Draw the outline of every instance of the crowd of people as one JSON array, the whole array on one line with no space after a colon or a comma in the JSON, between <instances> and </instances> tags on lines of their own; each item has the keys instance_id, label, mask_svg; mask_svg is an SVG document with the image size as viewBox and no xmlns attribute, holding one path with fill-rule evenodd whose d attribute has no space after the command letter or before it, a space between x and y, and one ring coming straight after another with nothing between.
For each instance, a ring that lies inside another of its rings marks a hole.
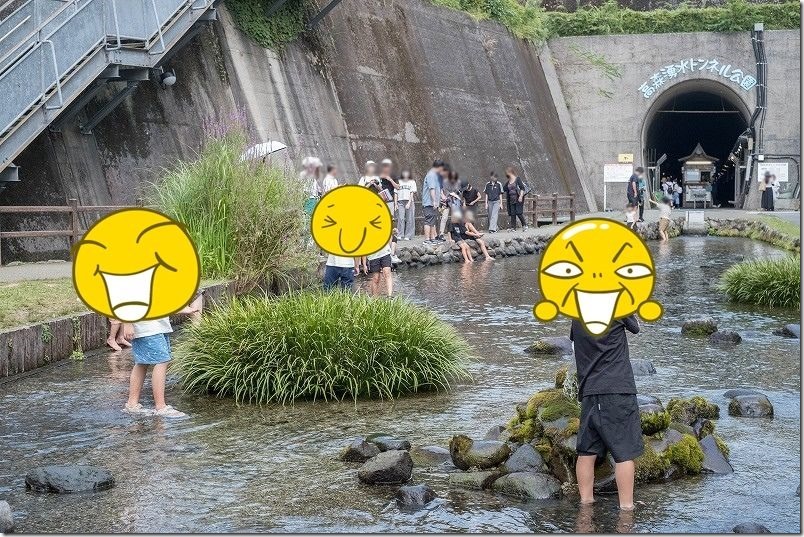
<instances>
[{"instance_id":1,"label":"crowd of people","mask_svg":"<svg viewBox=\"0 0 804 537\"><path fill-rule=\"evenodd\" d=\"M528 228L524 215L525 199L531 189L525 180L519 176L513 167L507 167L503 182L493 171L481 192L447 162L435 159L419 186L410 169L402 169L396 176L392 159L384 159L378 164L370 160L365 163L362 176L356 181L358 185L375 190L386 203L394 221L393 237L387 247L376 253L362 258L339 258L333 255L328 256L324 276L324 287L340 286L351 289L355 277L363 274L370 275L370 292L374 294L393 294L392 266L402 261L396 256L397 241L410 241L416 235L416 200L420 199L424 223L423 232L425 244L456 243L460 249L465 263L474 262L468 241L475 241L486 260L493 260L477 226L478 208L483 205L488 216L487 232L498 233L499 212L504 198L511 230ZM325 174L322 161L315 157L308 157L303 160L299 179L306 192L305 211L311 216L318 199L344 182L335 165L327 165ZM382 290L381 280L386 283Z\"/></svg>"}]
</instances>

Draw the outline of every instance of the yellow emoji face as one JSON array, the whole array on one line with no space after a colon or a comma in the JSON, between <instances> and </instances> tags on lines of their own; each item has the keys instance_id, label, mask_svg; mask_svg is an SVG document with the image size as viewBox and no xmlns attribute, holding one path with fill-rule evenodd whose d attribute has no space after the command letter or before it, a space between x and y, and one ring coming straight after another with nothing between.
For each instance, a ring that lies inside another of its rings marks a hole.
<instances>
[{"instance_id":1,"label":"yellow emoji face","mask_svg":"<svg viewBox=\"0 0 804 537\"><path fill-rule=\"evenodd\" d=\"M544 300L534 306L534 315L538 320L551 321L559 313L580 321L591 334L600 335L608 330L613 320L626 317L636 312L644 319L650 321L658 319L663 311L658 303L649 300L655 284L655 269L650 253L642 239L633 231L621 223L605 219L588 219L574 223L560 231L548 244L542 256L539 269L539 281Z\"/></svg>"},{"instance_id":2,"label":"yellow emoji face","mask_svg":"<svg viewBox=\"0 0 804 537\"><path fill-rule=\"evenodd\" d=\"M74 246L73 283L80 298L89 308L103 315L127 322L161 318L179 311L191 301L200 283L200 261L194 245L183 226L157 211L137 208L113 212L97 222L88 230L83 239Z\"/></svg>"},{"instance_id":3,"label":"yellow emoji face","mask_svg":"<svg viewBox=\"0 0 804 537\"><path fill-rule=\"evenodd\" d=\"M373 254L387 245L391 237L393 229L391 213L383 199L371 189L355 185L345 185L336 188L324 195L314 209L311 221L311 234L317 245L325 252L344 257L358 257Z\"/></svg>"}]
</instances>

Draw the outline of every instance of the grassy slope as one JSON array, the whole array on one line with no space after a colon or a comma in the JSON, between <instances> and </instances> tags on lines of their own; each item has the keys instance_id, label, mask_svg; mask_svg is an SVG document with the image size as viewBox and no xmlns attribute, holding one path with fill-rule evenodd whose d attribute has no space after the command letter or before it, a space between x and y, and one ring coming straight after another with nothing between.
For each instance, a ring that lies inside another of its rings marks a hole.
<instances>
[{"instance_id":1,"label":"grassy slope","mask_svg":"<svg viewBox=\"0 0 804 537\"><path fill-rule=\"evenodd\" d=\"M39 280L5 283L0 283L0 331L36 323L55 318L83 313L89 310L78 298L70 278ZM206 287L219 282L211 280L203 280L201 286Z\"/></svg>"}]
</instances>

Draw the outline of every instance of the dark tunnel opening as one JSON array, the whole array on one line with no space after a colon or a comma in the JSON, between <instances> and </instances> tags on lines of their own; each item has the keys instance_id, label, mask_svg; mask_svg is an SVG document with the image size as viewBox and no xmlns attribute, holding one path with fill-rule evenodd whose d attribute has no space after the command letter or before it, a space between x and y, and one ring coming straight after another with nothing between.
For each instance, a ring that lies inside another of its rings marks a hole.
<instances>
[{"instance_id":1,"label":"dark tunnel opening","mask_svg":"<svg viewBox=\"0 0 804 537\"><path fill-rule=\"evenodd\" d=\"M716 175L720 175L717 204L727 204L734 199L735 166L729 159L730 152L738 138L747 128L745 112L726 96L717 91L697 89L681 92L658 104L650 119L645 138L646 160L652 165L661 155L666 154L668 159L661 165L661 175L676 179L681 178L682 164L678 159L690 155L699 143L707 154L718 159L716 166Z\"/></svg>"}]
</instances>

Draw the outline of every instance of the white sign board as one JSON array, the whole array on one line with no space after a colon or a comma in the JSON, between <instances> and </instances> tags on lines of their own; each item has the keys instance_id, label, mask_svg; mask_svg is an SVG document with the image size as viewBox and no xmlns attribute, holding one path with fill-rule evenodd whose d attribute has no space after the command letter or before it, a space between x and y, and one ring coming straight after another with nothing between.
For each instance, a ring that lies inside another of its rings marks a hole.
<instances>
[{"instance_id":1,"label":"white sign board","mask_svg":"<svg viewBox=\"0 0 804 537\"><path fill-rule=\"evenodd\" d=\"M604 183L627 183L633 173L633 164L604 164Z\"/></svg>"},{"instance_id":2,"label":"white sign board","mask_svg":"<svg viewBox=\"0 0 804 537\"><path fill-rule=\"evenodd\" d=\"M776 182L788 182L788 163L770 162L758 162L757 168L758 170L758 181L764 180L764 176L766 171L776 176Z\"/></svg>"}]
</instances>

